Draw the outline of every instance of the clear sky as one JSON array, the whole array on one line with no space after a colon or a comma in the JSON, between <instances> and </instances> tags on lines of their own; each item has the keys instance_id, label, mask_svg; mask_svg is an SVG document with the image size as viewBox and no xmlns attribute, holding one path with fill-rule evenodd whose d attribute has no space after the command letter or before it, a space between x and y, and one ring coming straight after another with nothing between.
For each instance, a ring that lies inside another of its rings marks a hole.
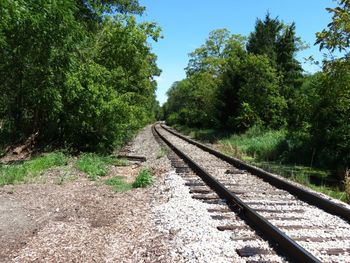
<instances>
[{"instance_id":1,"label":"clear sky","mask_svg":"<svg viewBox=\"0 0 350 263\"><path fill-rule=\"evenodd\" d=\"M210 31L221 28L227 28L234 34L240 34L248 36L250 32L254 30L254 26L257 18L263 19L268 10L273 18L277 16L287 24L295 21L297 34L304 41L311 46L310 48L298 54L298 59L303 62L303 58L312 55L318 60L322 60L322 55L317 46L313 46L315 39L315 33L324 29L331 20L331 16L324 8L334 6L335 2L331 0L215 0L139 0L140 4L146 7L146 11L141 20L146 21L155 21L162 27L164 39L159 40L157 43L152 43L153 51L158 57L158 65L162 71L161 75L157 80L158 84L157 97L161 104L166 101L166 92L174 82L183 79L185 75L184 69L187 65L189 59L188 54L198 47L202 45L208 36ZM303 64L304 69L309 72L315 72L317 68L308 64Z\"/></svg>"}]
</instances>

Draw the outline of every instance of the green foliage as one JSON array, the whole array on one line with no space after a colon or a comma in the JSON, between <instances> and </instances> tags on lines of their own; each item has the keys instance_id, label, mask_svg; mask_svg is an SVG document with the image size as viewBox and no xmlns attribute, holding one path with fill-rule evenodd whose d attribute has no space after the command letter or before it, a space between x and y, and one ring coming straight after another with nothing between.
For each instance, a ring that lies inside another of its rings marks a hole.
<instances>
[{"instance_id":1,"label":"green foliage","mask_svg":"<svg viewBox=\"0 0 350 263\"><path fill-rule=\"evenodd\" d=\"M137 188L144 187L151 185L153 183L154 179L150 170L148 169L144 169L140 171L133 184L132 185L133 188Z\"/></svg>"},{"instance_id":2,"label":"green foliage","mask_svg":"<svg viewBox=\"0 0 350 263\"><path fill-rule=\"evenodd\" d=\"M172 124L176 123L186 125L193 127L205 127L217 124L215 104L216 106L216 99L215 95L217 84L217 80L207 72L202 73L195 73L188 78L182 81L174 83L170 90L167 93L169 97L164 109L165 113L169 113L167 117L168 122Z\"/></svg>"},{"instance_id":3,"label":"green foliage","mask_svg":"<svg viewBox=\"0 0 350 263\"><path fill-rule=\"evenodd\" d=\"M125 177L121 176L115 176L105 181L106 184L112 186L113 186L114 191L118 192L122 192L130 190L133 188L132 185L132 184L125 182Z\"/></svg>"},{"instance_id":4,"label":"green foliage","mask_svg":"<svg viewBox=\"0 0 350 263\"><path fill-rule=\"evenodd\" d=\"M122 144L138 129L154 119L155 91L156 83L152 78L160 73L155 63L156 57L151 51L148 39L156 41L160 36L160 28L154 23L138 23L132 14L142 14L144 8L139 5L137 0L85 1L68 0L63 2L51 1L20 1L6 0L0 4L0 91L3 95L0 99L0 117L2 128L0 137L4 137L10 142L17 141L39 131L39 139L42 143L53 142L79 150L106 151Z\"/></svg>"},{"instance_id":5,"label":"green foliage","mask_svg":"<svg viewBox=\"0 0 350 263\"><path fill-rule=\"evenodd\" d=\"M277 131L271 130L265 130L260 126L253 126L244 133L240 135L234 135L227 139L220 140L220 143L225 144L230 144L231 146L239 148L240 151L247 155L254 156L258 160L275 160L279 157L280 151L280 146L284 141L286 136L286 132L282 130Z\"/></svg>"},{"instance_id":6,"label":"green foliage","mask_svg":"<svg viewBox=\"0 0 350 263\"><path fill-rule=\"evenodd\" d=\"M311 122L312 127L310 132L316 149L317 149L321 159L329 160L329 164L334 165L343 166L344 170L350 164L350 79L350 60L344 61L337 61L328 66L327 69L326 74L319 89L320 99L315 109Z\"/></svg>"},{"instance_id":7,"label":"green foliage","mask_svg":"<svg viewBox=\"0 0 350 263\"><path fill-rule=\"evenodd\" d=\"M341 52L344 51L348 53L348 49L350 46L350 0L337 0L338 6L334 8L327 8L327 12L332 13L332 22L328 24L327 28L320 32L316 34L317 39L316 44L320 44L320 49L328 49L333 52L337 49Z\"/></svg>"},{"instance_id":8,"label":"green foliage","mask_svg":"<svg viewBox=\"0 0 350 263\"><path fill-rule=\"evenodd\" d=\"M285 99L279 93L279 81L278 76L274 68L271 66L267 57L254 55L247 55L241 66L242 83L238 93L238 97L242 104L242 107L237 117L237 126L243 126L244 129L250 127L255 123L260 120L268 127L277 128L284 126L285 122L283 115L286 105Z\"/></svg>"},{"instance_id":9,"label":"green foliage","mask_svg":"<svg viewBox=\"0 0 350 263\"><path fill-rule=\"evenodd\" d=\"M168 155L169 153L169 152L168 148L161 148L158 152L156 156L156 159L159 159L164 157Z\"/></svg>"},{"instance_id":10,"label":"green foliage","mask_svg":"<svg viewBox=\"0 0 350 263\"><path fill-rule=\"evenodd\" d=\"M300 62L295 59L296 53L304 47L300 39L296 35L296 28L294 22L290 25L286 25L277 18L273 19L267 14L264 21L258 19L256 23L255 29L250 35L247 45L247 51L254 54L267 56L271 64L276 70L276 72L279 76L279 86L280 94L283 96L287 103L286 113L289 117L289 104L294 92L302 85L303 79L302 73L303 71Z\"/></svg>"},{"instance_id":11,"label":"green foliage","mask_svg":"<svg viewBox=\"0 0 350 263\"><path fill-rule=\"evenodd\" d=\"M89 179L93 180L97 180L98 177L107 175L108 169L108 164L112 163L114 161L109 157L103 156L93 153L85 153L78 157L80 158L76 161L76 167L81 171L87 174Z\"/></svg>"},{"instance_id":12,"label":"green foliage","mask_svg":"<svg viewBox=\"0 0 350 263\"><path fill-rule=\"evenodd\" d=\"M67 157L63 153L59 152L52 152L54 153L47 154L33 158L33 159L28 161L24 161L23 163L18 164L0 165L0 186L9 184L13 184L25 181L31 178L39 175L49 168L57 166L62 166L67 164Z\"/></svg>"},{"instance_id":13,"label":"green foliage","mask_svg":"<svg viewBox=\"0 0 350 263\"><path fill-rule=\"evenodd\" d=\"M240 49L243 49L245 42L245 37L238 35L233 35L226 29L218 29L210 32L209 36L204 45L199 48L197 48L194 52L190 53L190 59L188 65L186 69L188 76L200 72L207 72L213 75L217 76L221 73L225 66L227 62L226 58L230 56L232 52L235 53Z\"/></svg>"},{"instance_id":14,"label":"green foliage","mask_svg":"<svg viewBox=\"0 0 350 263\"><path fill-rule=\"evenodd\" d=\"M257 19L254 31L250 35L248 39L247 48L247 52L260 55L266 55L276 67L277 63L277 51L276 49L279 36L283 28L283 24L278 18L272 19L269 13L265 16L265 20Z\"/></svg>"}]
</instances>

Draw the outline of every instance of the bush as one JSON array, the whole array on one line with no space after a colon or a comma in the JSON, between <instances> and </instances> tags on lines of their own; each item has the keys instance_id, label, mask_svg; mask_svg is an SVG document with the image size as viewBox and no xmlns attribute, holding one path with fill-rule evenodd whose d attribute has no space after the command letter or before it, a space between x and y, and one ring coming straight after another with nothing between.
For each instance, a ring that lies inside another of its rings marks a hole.
<instances>
[{"instance_id":1,"label":"bush","mask_svg":"<svg viewBox=\"0 0 350 263\"><path fill-rule=\"evenodd\" d=\"M132 185L133 188L136 188L145 187L152 184L154 180L151 171L148 169L144 169L140 171L140 172L136 178L133 184Z\"/></svg>"}]
</instances>

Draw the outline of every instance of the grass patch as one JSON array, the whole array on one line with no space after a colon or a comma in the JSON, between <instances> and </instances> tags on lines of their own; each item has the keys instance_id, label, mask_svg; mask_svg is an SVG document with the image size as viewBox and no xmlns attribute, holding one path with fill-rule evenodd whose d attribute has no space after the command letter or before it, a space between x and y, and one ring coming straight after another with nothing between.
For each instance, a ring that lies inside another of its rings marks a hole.
<instances>
[{"instance_id":1,"label":"grass patch","mask_svg":"<svg viewBox=\"0 0 350 263\"><path fill-rule=\"evenodd\" d=\"M112 156L105 156L93 153L83 153L76 162L76 167L81 171L87 174L89 179L92 180L96 180L99 178L97 177L105 176L107 173L110 165L121 166L126 166L129 164L128 160L124 159L119 159Z\"/></svg>"},{"instance_id":2,"label":"grass patch","mask_svg":"<svg viewBox=\"0 0 350 263\"><path fill-rule=\"evenodd\" d=\"M127 166L129 165L129 161L126 159L120 158L122 159L113 159L112 157L112 163L109 164L112 164L116 166Z\"/></svg>"},{"instance_id":3,"label":"grass patch","mask_svg":"<svg viewBox=\"0 0 350 263\"><path fill-rule=\"evenodd\" d=\"M103 156L93 153L85 153L81 155L80 155L79 159L76 162L76 167L81 171L87 174L89 179L92 180L97 180L98 177L107 175L108 169L108 165L112 163L114 161L109 157Z\"/></svg>"},{"instance_id":4,"label":"grass patch","mask_svg":"<svg viewBox=\"0 0 350 263\"><path fill-rule=\"evenodd\" d=\"M169 153L169 149L167 148L161 148L158 152L156 156L156 159L159 159L164 157L168 155Z\"/></svg>"},{"instance_id":5,"label":"grass patch","mask_svg":"<svg viewBox=\"0 0 350 263\"><path fill-rule=\"evenodd\" d=\"M154 180L152 174L150 170L146 168L146 169L141 170L135 180L133 184L132 185L133 188L136 188L145 187L152 184Z\"/></svg>"},{"instance_id":6,"label":"grass patch","mask_svg":"<svg viewBox=\"0 0 350 263\"><path fill-rule=\"evenodd\" d=\"M114 191L118 192L122 192L127 191L133 188L132 184L130 183L125 182L125 177L121 176L116 176L114 177L109 179L105 181L106 184L112 186L114 190Z\"/></svg>"},{"instance_id":7,"label":"grass patch","mask_svg":"<svg viewBox=\"0 0 350 263\"><path fill-rule=\"evenodd\" d=\"M147 168L142 170L141 170L133 183L127 183L125 180L126 178L122 176L116 176L112 178L106 180L105 183L113 187L114 191L118 192L122 192L130 190L134 188L141 188L146 187L152 184L154 180L151 171Z\"/></svg>"},{"instance_id":8,"label":"grass patch","mask_svg":"<svg viewBox=\"0 0 350 263\"><path fill-rule=\"evenodd\" d=\"M228 138L220 140L219 143L228 146L232 148L238 148L240 152L253 158L259 160L274 160L278 159L280 152L280 146L285 140L286 135L286 131L281 130L279 131L274 131L270 130L266 131L262 130L257 126L255 126L248 130L246 133L238 135L233 135Z\"/></svg>"},{"instance_id":9,"label":"grass patch","mask_svg":"<svg viewBox=\"0 0 350 263\"><path fill-rule=\"evenodd\" d=\"M67 164L67 157L61 152L55 152L39 156L32 159L19 164L1 165L0 168L0 186L4 185L13 184L26 181L30 178L37 176L46 170L52 167L58 166L62 166Z\"/></svg>"}]
</instances>

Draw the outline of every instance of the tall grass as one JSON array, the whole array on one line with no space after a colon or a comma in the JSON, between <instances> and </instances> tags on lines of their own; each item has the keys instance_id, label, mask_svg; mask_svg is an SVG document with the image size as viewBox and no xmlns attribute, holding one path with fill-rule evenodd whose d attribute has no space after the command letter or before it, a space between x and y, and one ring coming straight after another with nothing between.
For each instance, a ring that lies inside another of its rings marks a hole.
<instances>
[{"instance_id":1,"label":"tall grass","mask_svg":"<svg viewBox=\"0 0 350 263\"><path fill-rule=\"evenodd\" d=\"M154 180L154 179L151 172L148 168L144 168L146 169L141 170L135 180L133 184L132 183L133 188L136 188L145 187L152 184Z\"/></svg>"},{"instance_id":2,"label":"tall grass","mask_svg":"<svg viewBox=\"0 0 350 263\"><path fill-rule=\"evenodd\" d=\"M124 159L117 159L113 157L109 156L105 156L94 153L82 153L76 163L76 167L81 171L87 174L90 180L97 180L97 178L101 176L105 176L107 174L109 167L109 165L124 166L128 165L128 161Z\"/></svg>"},{"instance_id":3,"label":"tall grass","mask_svg":"<svg viewBox=\"0 0 350 263\"><path fill-rule=\"evenodd\" d=\"M41 173L48 169L52 167L58 166L62 166L67 164L67 157L61 152L55 152L36 157L31 160L18 164L2 165L0 167L0 186L4 185L13 184L25 181L29 178L37 176Z\"/></svg>"},{"instance_id":4,"label":"tall grass","mask_svg":"<svg viewBox=\"0 0 350 263\"><path fill-rule=\"evenodd\" d=\"M243 154L248 155L258 160L264 160L268 161L277 159L281 153L280 148L285 140L286 135L286 131L282 130L277 131L273 130L269 130L265 131L258 126L253 126L255 127L250 128L246 133L238 135L233 135L230 137L219 141L221 144L235 148L238 148Z\"/></svg>"}]
</instances>

